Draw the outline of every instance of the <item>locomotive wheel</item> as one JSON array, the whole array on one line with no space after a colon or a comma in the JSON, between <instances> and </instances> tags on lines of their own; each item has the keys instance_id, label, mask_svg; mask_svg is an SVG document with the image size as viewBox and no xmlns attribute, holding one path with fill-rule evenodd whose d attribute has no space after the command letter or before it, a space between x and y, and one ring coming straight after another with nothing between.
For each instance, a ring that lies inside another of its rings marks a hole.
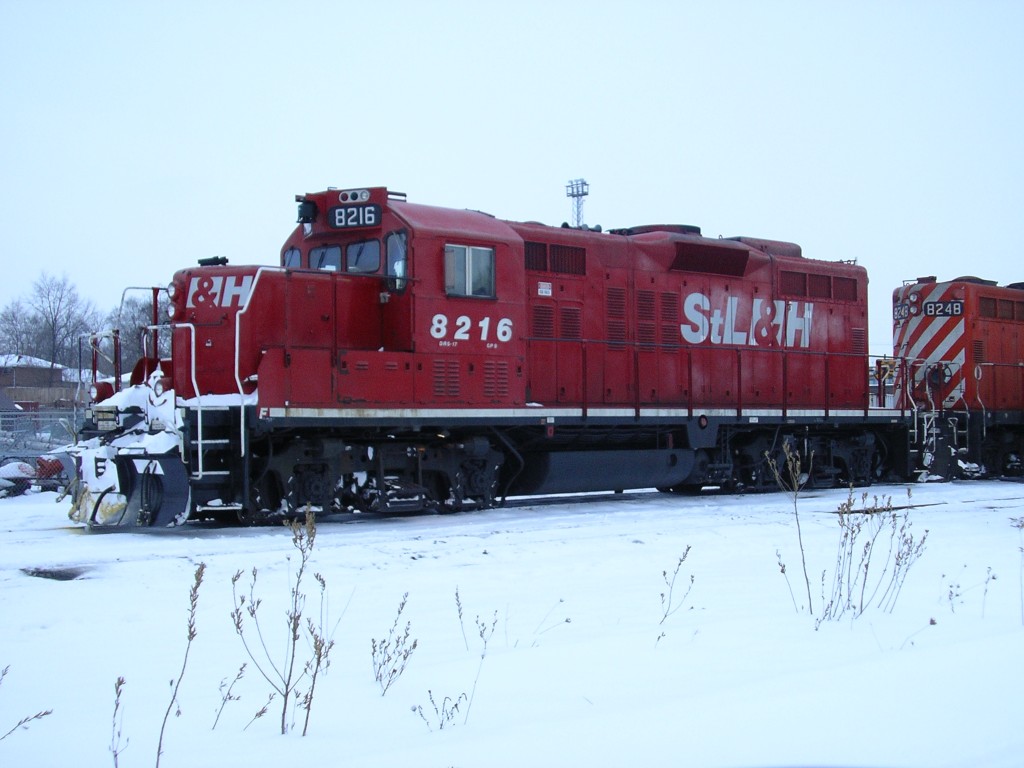
<instances>
[{"instance_id":1,"label":"locomotive wheel","mask_svg":"<svg viewBox=\"0 0 1024 768\"><path fill-rule=\"evenodd\" d=\"M368 483L368 478L361 480L356 474L349 474L344 476L343 480L336 494L335 505L339 511L365 512L370 511L365 499L364 490Z\"/></svg>"},{"instance_id":2,"label":"locomotive wheel","mask_svg":"<svg viewBox=\"0 0 1024 768\"><path fill-rule=\"evenodd\" d=\"M287 492L285 497L289 514L301 517L306 509L312 506L322 511L329 511L332 505L333 498L333 487L329 479L329 470L325 463L300 463L295 465L292 475L288 480Z\"/></svg>"},{"instance_id":3,"label":"locomotive wheel","mask_svg":"<svg viewBox=\"0 0 1024 768\"><path fill-rule=\"evenodd\" d=\"M424 482L428 492L428 506L437 513L441 514L458 512L462 510L461 486L461 474L457 474L454 485L445 472L435 472L425 473Z\"/></svg>"},{"instance_id":4,"label":"locomotive wheel","mask_svg":"<svg viewBox=\"0 0 1024 768\"><path fill-rule=\"evenodd\" d=\"M369 474L362 482L354 481L346 490L343 501L356 512L371 513L383 512L387 510L388 504L388 485L394 482L396 478L385 478L382 484L376 475Z\"/></svg>"},{"instance_id":5,"label":"locomotive wheel","mask_svg":"<svg viewBox=\"0 0 1024 768\"><path fill-rule=\"evenodd\" d=\"M283 495L280 478L276 472L268 471L251 482L248 504L238 512L238 520L244 525L250 526L262 524L268 522L271 517L280 512Z\"/></svg>"},{"instance_id":6,"label":"locomotive wheel","mask_svg":"<svg viewBox=\"0 0 1024 768\"><path fill-rule=\"evenodd\" d=\"M460 475L464 475L465 479L466 494L473 498L477 499L481 507L488 507L492 505L497 491L498 466L487 459L479 459L463 463L463 471L460 471Z\"/></svg>"},{"instance_id":7,"label":"locomotive wheel","mask_svg":"<svg viewBox=\"0 0 1024 768\"><path fill-rule=\"evenodd\" d=\"M739 450L734 462L734 489L741 491L763 491L774 487L774 480L771 469L764 455L764 444L758 441L751 445Z\"/></svg>"},{"instance_id":8,"label":"locomotive wheel","mask_svg":"<svg viewBox=\"0 0 1024 768\"><path fill-rule=\"evenodd\" d=\"M813 465L808 467L804 458L795 454L795 459L801 463L790 466L785 455L780 449L772 458L776 464L774 470L766 457L762 456L761 471L764 484L757 490L766 491L781 490L785 492L790 492L813 488L818 486L819 467ZM795 478L792 474L798 469L799 473Z\"/></svg>"},{"instance_id":9,"label":"locomotive wheel","mask_svg":"<svg viewBox=\"0 0 1024 768\"><path fill-rule=\"evenodd\" d=\"M453 513L462 511L465 503L465 478L461 469L451 478L448 494L441 498L441 503L438 511Z\"/></svg>"},{"instance_id":10,"label":"locomotive wheel","mask_svg":"<svg viewBox=\"0 0 1024 768\"><path fill-rule=\"evenodd\" d=\"M358 512L376 512L381 511L386 504L386 500L383 496L384 492L380 487L375 476L369 476L363 484L359 485L356 493L354 497L355 507Z\"/></svg>"}]
</instances>

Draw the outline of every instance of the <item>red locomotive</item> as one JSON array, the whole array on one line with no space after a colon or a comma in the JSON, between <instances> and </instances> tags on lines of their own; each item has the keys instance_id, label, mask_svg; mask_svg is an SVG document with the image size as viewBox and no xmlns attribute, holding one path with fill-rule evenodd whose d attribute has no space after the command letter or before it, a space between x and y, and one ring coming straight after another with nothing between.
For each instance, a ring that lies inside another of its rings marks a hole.
<instances>
[{"instance_id":1,"label":"red locomotive","mask_svg":"<svg viewBox=\"0 0 1024 768\"><path fill-rule=\"evenodd\" d=\"M936 458L936 471L944 475L958 471L1019 475L1024 454L1024 358L1021 353L1024 336L1024 284L1018 283L1003 287L971 276L939 284L934 277L924 277L893 291L894 353L901 362L896 389L901 407L911 409L918 415L915 424L922 449Z\"/></svg>"},{"instance_id":2,"label":"red locomotive","mask_svg":"<svg viewBox=\"0 0 1024 768\"><path fill-rule=\"evenodd\" d=\"M706 239L695 226L664 225L602 231L499 220L484 213L418 205L383 188L324 191L297 197L300 224L284 244L278 266L235 266L216 259L176 273L169 288L172 348L169 359L146 358L136 365L129 388L97 400L76 454L80 484L73 517L91 525L169 525L194 517L236 517L249 524L304 510L450 510L490 506L507 496L650 487L682 492L709 486L761 490L776 486L766 460L779 458L787 444L810 456L811 483L868 484L884 476L907 477L926 459L917 430L921 409L917 366L908 368L895 404L872 404L867 373L867 276L857 265L806 259L796 244L751 238ZM933 398L931 411L947 407Z\"/></svg>"}]
</instances>

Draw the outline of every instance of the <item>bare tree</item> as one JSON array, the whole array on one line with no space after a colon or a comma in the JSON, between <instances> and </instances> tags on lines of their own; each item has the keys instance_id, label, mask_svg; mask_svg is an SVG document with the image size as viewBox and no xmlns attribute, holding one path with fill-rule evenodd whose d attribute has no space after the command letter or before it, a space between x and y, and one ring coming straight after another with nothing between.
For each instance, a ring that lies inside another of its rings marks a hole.
<instances>
[{"instance_id":1,"label":"bare tree","mask_svg":"<svg viewBox=\"0 0 1024 768\"><path fill-rule=\"evenodd\" d=\"M6 354L25 355L30 353L34 328L29 312L24 305L21 299L16 299L8 304L0 313L0 353Z\"/></svg>"},{"instance_id":2,"label":"bare tree","mask_svg":"<svg viewBox=\"0 0 1024 768\"><path fill-rule=\"evenodd\" d=\"M119 330L121 342L121 363L127 373L141 356L154 357L152 331L147 330L153 323L152 296L139 293L126 297L121 306L113 309L104 318L88 300L82 299L66 275L58 278L43 272L35 282L30 296L13 301L0 311L0 353L28 355L72 368L78 367L80 342L84 356L81 361L87 368L90 364L91 352L85 339L91 334L100 332L100 371L108 376L113 370L113 347L109 334L103 332L115 328ZM169 356L170 330L164 327L158 334L157 355L162 358ZM158 322L165 322L167 317L167 298L162 294L157 317Z\"/></svg>"},{"instance_id":3,"label":"bare tree","mask_svg":"<svg viewBox=\"0 0 1024 768\"><path fill-rule=\"evenodd\" d=\"M93 329L98 323L98 315L91 302L81 299L75 287L65 274L60 279L43 272L33 285L33 291L28 301L38 333L35 355L49 360L53 364L76 366L78 359L78 338Z\"/></svg>"},{"instance_id":4,"label":"bare tree","mask_svg":"<svg viewBox=\"0 0 1024 768\"><path fill-rule=\"evenodd\" d=\"M147 330L153 323L152 298L148 297L144 298L139 295L125 297L121 307L113 310L107 317L107 327L119 329L122 361L126 370L130 370L136 361L144 357L168 357L170 348L170 330L166 328L158 330L158 349L154 352L152 331ZM167 303L165 295L159 302L157 322L167 322Z\"/></svg>"}]
</instances>

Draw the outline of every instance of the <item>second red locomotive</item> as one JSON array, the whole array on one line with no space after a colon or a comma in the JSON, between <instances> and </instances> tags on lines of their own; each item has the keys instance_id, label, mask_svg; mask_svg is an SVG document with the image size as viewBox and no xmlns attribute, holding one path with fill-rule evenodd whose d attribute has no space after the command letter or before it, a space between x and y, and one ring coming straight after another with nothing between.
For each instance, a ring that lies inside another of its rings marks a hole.
<instances>
[{"instance_id":1,"label":"second red locomotive","mask_svg":"<svg viewBox=\"0 0 1024 768\"><path fill-rule=\"evenodd\" d=\"M956 462L969 472L1020 475L1024 453L1024 293L1024 283L1001 287L994 282L966 276L942 284L933 277L924 277L893 291L894 355L901 362L896 387L900 406L916 413L914 428L922 447L942 464ZM938 466L939 474L950 474L954 467Z\"/></svg>"},{"instance_id":2,"label":"second red locomotive","mask_svg":"<svg viewBox=\"0 0 1024 768\"><path fill-rule=\"evenodd\" d=\"M299 224L282 248L279 266L234 266L217 260L177 272L170 287L172 346L170 358L139 361L131 388L95 404L88 439L77 451L81 484L75 517L92 525L165 525L200 516L235 516L248 523L315 510L447 510L491 506L504 496L652 487L681 492L709 486L761 490L776 486L768 465L788 444L812 459L811 483L868 484L884 476L907 477L922 460L911 430L920 407L910 394L885 407L870 402L867 344L867 276L857 265L808 259L794 243L743 237L712 240L690 225L660 225L601 231L500 220L485 213L417 205L383 188L327 190L298 197Z\"/></svg>"}]
</instances>

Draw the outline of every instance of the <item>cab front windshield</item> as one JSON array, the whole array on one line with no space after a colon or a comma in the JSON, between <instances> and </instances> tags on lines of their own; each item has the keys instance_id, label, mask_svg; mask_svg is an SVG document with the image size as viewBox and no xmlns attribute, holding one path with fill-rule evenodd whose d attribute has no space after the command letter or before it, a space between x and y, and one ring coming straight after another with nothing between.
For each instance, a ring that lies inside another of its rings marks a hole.
<instances>
[{"instance_id":1,"label":"cab front windshield","mask_svg":"<svg viewBox=\"0 0 1024 768\"><path fill-rule=\"evenodd\" d=\"M294 246L287 248L282 254L282 267L289 269L305 269L368 275L379 274L382 264L382 244L380 239L372 238L344 244L333 244L310 247L306 253ZM384 249L386 253L386 276L395 279L396 290L402 289L407 272L406 232L400 231L388 234L384 239Z\"/></svg>"}]
</instances>

